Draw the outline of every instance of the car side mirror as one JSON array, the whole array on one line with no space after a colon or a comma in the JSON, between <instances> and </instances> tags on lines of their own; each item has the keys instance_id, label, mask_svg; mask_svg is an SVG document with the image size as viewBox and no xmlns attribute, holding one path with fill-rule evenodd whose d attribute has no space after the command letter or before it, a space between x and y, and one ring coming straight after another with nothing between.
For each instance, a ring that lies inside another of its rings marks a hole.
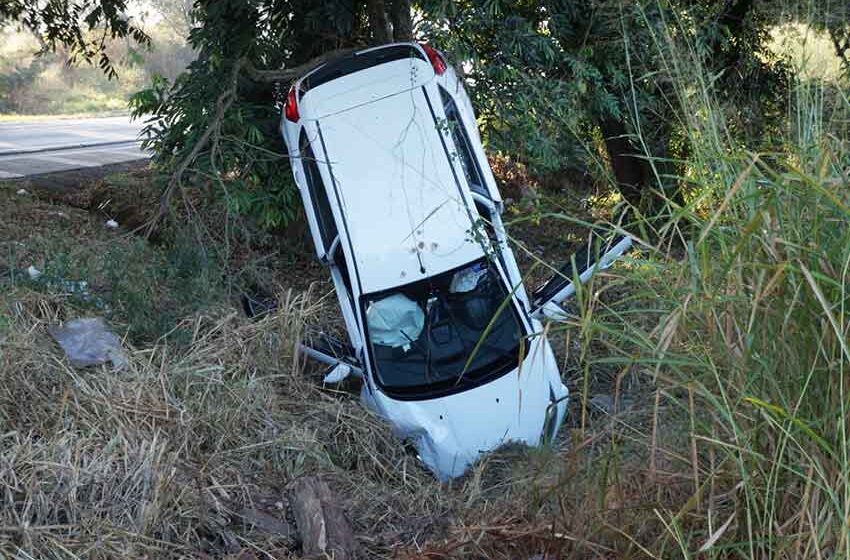
<instances>
[{"instance_id":1,"label":"car side mirror","mask_svg":"<svg viewBox=\"0 0 850 560\"><path fill-rule=\"evenodd\" d=\"M564 314L560 304L575 294L576 289L575 280L584 285L597 270L607 269L616 260L632 247L633 241L629 235L617 235L603 242L593 237L557 271L550 280L532 293L532 300L533 310L531 314L539 319L545 317L552 319L563 318Z\"/></svg>"},{"instance_id":2,"label":"car side mirror","mask_svg":"<svg viewBox=\"0 0 850 560\"><path fill-rule=\"evenodd\" d=\"M323 383L328 384L336 384L341 382L347 378L352 374L352 368L347 364L340 362L328 371L323 379Z\"/></svg>"}]
</instances>

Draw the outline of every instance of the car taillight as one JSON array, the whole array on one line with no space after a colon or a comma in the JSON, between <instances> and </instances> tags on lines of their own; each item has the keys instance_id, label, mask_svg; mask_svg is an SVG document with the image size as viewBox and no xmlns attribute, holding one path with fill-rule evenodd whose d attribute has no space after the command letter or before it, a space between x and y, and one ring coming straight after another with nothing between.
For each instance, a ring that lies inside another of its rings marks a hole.
<instances>
[{"instance_id":1,"label":"car taillight","mask_svg":"<svg viewBox=\"0 0 850 560\"><path fill-rule=\"evenodd\" d=\"M299 119L299 115L297 103L297 95L295 87L293 85L288 92L284 110L285 118L292 122L297 122Z\"/></svg>"},{"instance_id":2,"label":"car taillight","mask_svg":"<svg viewBox=\"0 0 850 560\"><path fill-rule=\"evenodd\" d=\"M447 65L441 55L432 47L426 44L420 44L427 56L436 74L441 76L446 71Z\"/></svg>"}]
</instances>

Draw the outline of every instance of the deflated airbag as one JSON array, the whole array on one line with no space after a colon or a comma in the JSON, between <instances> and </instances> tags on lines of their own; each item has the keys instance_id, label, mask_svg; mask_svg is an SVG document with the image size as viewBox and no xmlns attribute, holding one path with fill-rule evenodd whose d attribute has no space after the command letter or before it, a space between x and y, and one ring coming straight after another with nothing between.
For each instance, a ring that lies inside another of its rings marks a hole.
<instances>
[{"instance_id":1,"label":"deflated airbag","mask_svg":"<svg viewBox=\"0 0 850 560\"><path fill-rule=\"evenodd\" d=\"M397 293L372 303L368 307L366 315L370 339L373 344L395 347L405 346L418 339L424 326L424 312L418 304L406 296Z\"/></svg>"}]
</instances>

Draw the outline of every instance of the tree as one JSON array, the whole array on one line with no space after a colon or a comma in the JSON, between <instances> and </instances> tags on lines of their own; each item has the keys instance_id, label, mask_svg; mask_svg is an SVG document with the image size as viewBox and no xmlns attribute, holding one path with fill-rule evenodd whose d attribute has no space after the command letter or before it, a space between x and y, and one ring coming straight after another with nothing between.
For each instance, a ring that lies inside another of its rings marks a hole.
<instances>
[{"instance_id":1,"label":"tree","mask_svg":"<svg viewBox=\"0 0 850 560\"><path fill-rule=\"evenodd\" d=\"M328 55L356 47L396 40L410 40L412 32L410 5L408 0L334 0L318 3L307 0L198 0L195 4L196 25L189 34L189 42L200 55L173 84L161 80L135 96L131 104L136 115L151 114L145 128L146 145L155 152L155 163L171 173L163 201L163 212L175 192L181 191L186 179L208 187L209 193L224 198L232 209L255 218L264 226L282 225L293 218L299 203L278 129L280 99L294 79Z\"/></svg>"},{"instance_id":2,"label":"tree","mask_svg":"<svg viewBox=\"0 0 850 560\"><path fill-rule=\"evenodd\" d=\"M126 14L127 0L82 0L66 1L44 0L1 0L0 5L0 23L16 22L34 33L42 43L42 52L50 52L61 46L68 48L70 64L80 61L96 62L111 78L117 75L107 52L108 40L129 37L141 45L148 46L150 41L144 31L135 25Z\"/></svg>"},{"instance_id":3,"label":"tree","mask_svg":"<svg viewBox=\"0 0 850 560\"><path fill-rule=\"evenodd\" d=\"M621 2L617 0L548 0L544 2L471 0L447 4L438 0L423 2L426 31L452 52L452 58L466 61L472 94L487 127L486 134L495 148L517 156L538 172L555 172L572 166L587 167L589 158L611 178L626 199L636 206L657 207L659 190L678 203L683 202L677 183L668 178L675 174L675 161L686 149L667 105L674 94L672 81L665 74L665 55L659 41L676 21L690 21L687 26L677 26L677 32L687 31L687 35L671 39L695 45L704 66L719 78L714 84L718 94L734 105L751 98L755 107L768 95L777 99L781 93L783 68L780 61L766 51L768 21L753 10L755 0L727 0L723 2ZM740 120L750 126L761 126L767 119L764 115ZM595 138L600 138L608 157L603 163L597 155Z\"/></svg>"},{"instance_id":4,"label":"tree","mask_svg":"<svg viewBox=\"0 0 850 560\"><path fill-rule=\"evenodd\" d=\"M769 138L780 111L787 78L785 63L767 49L770 27L780 21L782 12L763 0L686 0L623 2L619 0L467 0L418 0L414 6L403 0L331 0L319 3L302 0L198 0L195 5L196 26L190 33L190 43L200 54L198 60L174 84L157 83L134 99L135 112L153 114L146 130L158 164L172 172L165 200L189 178L209 186L238 211L259 217L265 225L283 224L292 217L298 203L277 128L279 113L270 100L280 98L292 80L336 51L413 37L411 10L415 6L418 33L447 52L464 73L490 149L507 153L539 175L562 173L566 169L591 167L608 176L629 202L653 213L666 201L683 204L678 162L688 154L686 124L670 117L675 89L664 46L679 42L710 75L707 84L718 101L729 109L731 126L749 138Z\"/></svg>"}]
</instances>

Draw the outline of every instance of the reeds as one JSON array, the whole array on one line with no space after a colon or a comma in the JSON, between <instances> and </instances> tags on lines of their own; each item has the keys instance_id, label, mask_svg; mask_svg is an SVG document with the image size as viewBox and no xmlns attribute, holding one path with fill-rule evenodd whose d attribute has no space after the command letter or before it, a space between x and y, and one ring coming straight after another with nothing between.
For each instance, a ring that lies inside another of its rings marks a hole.
<instances>
[{"instance_id":1,"label":"reeds","mask_svg":"<svg viewBox=\"0 0 850 560\"><path fill-rule=\"evenodd\" d=\"M655 225L657 238L605 281L597 279L578 300L576 320L567 326L591 345L581 366L584 387L595 372L608 370L617 387L625 377L633 381L632 407L618 406L600 445L584 456L585 466L605 464L603 473L583 472L598 485L599 506L579 526L627 556L663 558L850 558L850 444L848 440L850 365L850 102L838 84L799 80L791 90L783 141L768 152L751 152L726 129L724 116L696 57L680 39L685 33L662 33L655 39L667 74L677 86L676 114L686 126L691 149L680 184L689 185L686 205L668 204L666 221ZM561 518L565 527L577 526L569 514Z\"/></svg>"}]
</instances>

